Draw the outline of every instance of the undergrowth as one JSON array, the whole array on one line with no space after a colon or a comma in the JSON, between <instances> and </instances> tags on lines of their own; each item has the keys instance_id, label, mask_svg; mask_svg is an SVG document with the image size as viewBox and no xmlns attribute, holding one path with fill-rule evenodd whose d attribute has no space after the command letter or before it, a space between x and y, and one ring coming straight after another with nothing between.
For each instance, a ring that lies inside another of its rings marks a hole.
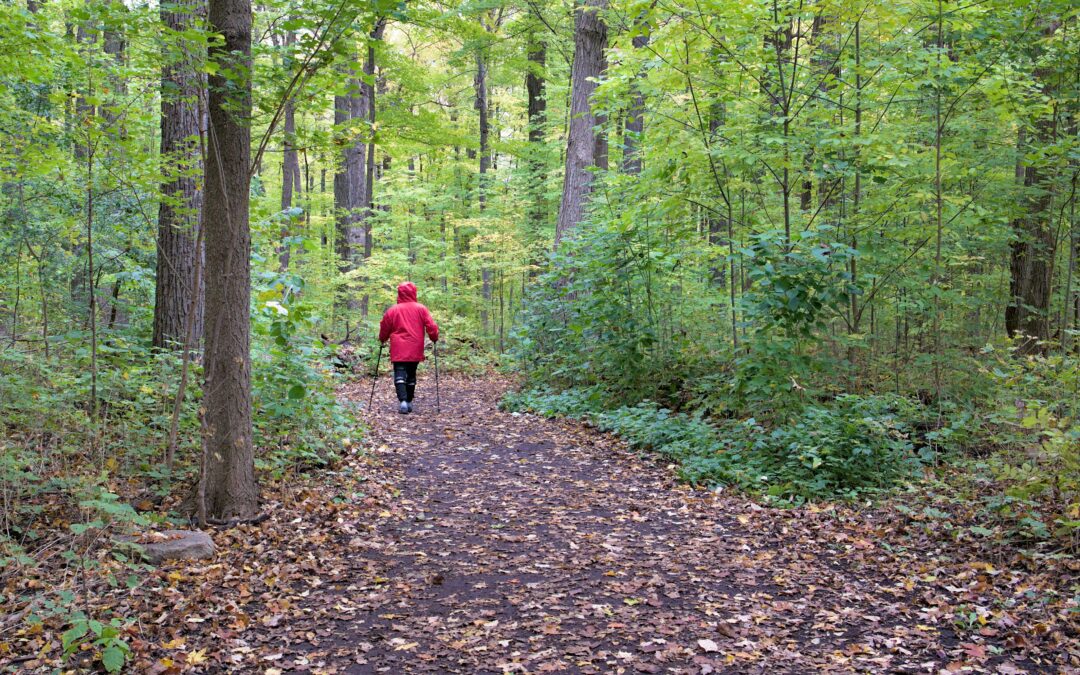
<instances>
[{"instance_id":1,"label":"undergrowth","mask_svg":"<svg viewBox=\"0 0 1080 675\"><path fill-rule=\"evenodd\" d=\"M91 654L100 667L112 673L123 667L129 650L127 639L134 621L121 610L90 611L87 600L103 587L139 587L146 566L130 535L159 526L183 524L185 515L169 510L185 496L197 475L201 433L198 416L201 374L198 358L192 363L187 393L180 412L176 466L170 471L163 462L182 363L178 353L151 349L146 336L131 328L106 332L98 353L97 417L92 416L89 358L84 335L76 332L51 341L51 357L0 349L0 605L7 620L0 620L0 631L29 630L60 637L52 644L74 660ZM328 348L312 337L317 317L301 299L302 281L293 275L266 275L254 310L252 357L253 418L257 470L272 481L335 463L342 438L356 435L356 422L336 396Z\"/></svg>"},{"instance_id":2,"label":"undergrowth","mask_svg":"<svg viewBox=\"0 0 1080 675\"><path fill-rule=\"evenodd\" d=\"M651 401L602 411L597 392L571 390L559 393L528 392L508 394L503 403L507 409L532 411L546 416L564 416L588 421L623 438L633 448L654 451L677 462L683 479L698 485L729 485L785 503L798 503L809 499L854 498L888 489L917 474L921 466L934 460L935 452L926 445L916 448L910 420L911 404L900 397L875 397L841 396L830 407L809 407L799 421L769 429L755 419L707 421L701 416L674 412Z\"/></svg>"},{"instance_id":3,"label":"undergrowth","mask_svg":"<svg viewBox=\"0 0 1080 675\"><path fill-rule=\"evenodd\" d=\"M1058 405L1035 399L1018 400L1014 407L979 413L954 406L943 408L947 415L914 399L891 395L842 394L823 404L806 406L787 421L768 423L752 418L707 417L703 409L677 412L648 400L632 405L604 408L610 398L599 388L560 391L531 390L507 393L501 404L505 409L582 420L622 437L632 448L658 453L676 463L680 477L693 484L710 487L729 486L780 506L798 505L809 500L848 500L896 497L888 502L903 515L932 528L941 527L952 538L981 540L990 546L1007 543L1053 551L1077 551L1080 528L1080 428Z\"/></svg>"}]
</instances>

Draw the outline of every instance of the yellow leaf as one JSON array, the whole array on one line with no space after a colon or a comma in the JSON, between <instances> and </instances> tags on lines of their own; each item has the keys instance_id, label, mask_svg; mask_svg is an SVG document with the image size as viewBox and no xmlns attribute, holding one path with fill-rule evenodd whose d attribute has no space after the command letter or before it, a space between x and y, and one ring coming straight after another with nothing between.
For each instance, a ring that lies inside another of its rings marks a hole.
<instances>
[{"instance_id":1,"label":"yellow leaf","mask_svg":"<svg viewBox=\"0 0 1080 675\"><path fill-rule=\"evenodd\" d=\"M192 651L187 654L186 662L190 665L199 665L204 663L207 661L206 656L206 649Z\"/></svg>"},{"instance_id":2,"label":"yellow leaf","mask_svg":"<svg viewBox=\"0 0 1080 675\"><path fill-rule=\"evenodd\" d=\"M181 648L185 645L185 641L179 638L175 638L167 642L163 642L161 646L165 649L177 649Z\"/></svg>"}]
</instances>

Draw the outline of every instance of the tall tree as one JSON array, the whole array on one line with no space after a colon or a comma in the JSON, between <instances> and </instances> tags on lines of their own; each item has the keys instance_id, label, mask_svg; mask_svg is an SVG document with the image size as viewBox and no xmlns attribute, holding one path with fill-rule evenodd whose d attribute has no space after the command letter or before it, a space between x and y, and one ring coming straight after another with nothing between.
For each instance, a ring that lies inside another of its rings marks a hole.
<instances>
[{"instance_id":1,"label":"tall tree","mask_svg":"<svg viewBox=\"0 0 1080 675\"><path fill-rule=\"evenodd\" d=\"M475 92L474 104L478 113L479 135L477 199L479 211L484 212L486 205L487 180L491 162L489 142L490 134L490 115L486 56L481 48L476 55L477 70L474 82ZM480 316L481 330L486 334L489 330L489 307L492 292L490 267L485 264L481 270L481 305Z\"/></svg>"},{"instance_id":2,"label":"tall tree","mask_svg":"<svg viewBox=\"0 0 1080 675\"><path fill-rule=\"evenodd\" d=\"M604 70L607 28L601 14L607 5L607 0L581 0L576 10L575 35L575 49L571 75L570 121L567 142L564 182L555 238L555 246L584 216L587 200L591 192L593 177L591 169L606 165L606 142L603 135L597 128L599 120L591 105L591 97Z\"/></svg>"},{"instance_id":3,"label":"tall tree","mask_svg":"<svg viewBox=\"0 0 1080 675\"><path fill-rule=\"evenodd\" d=\"M296 104L293 96L289 96L283 104L283 148L281 202L281 210L286 213L282 231L282 238L285 239L290 236L289 224L292 218L287 214L293 205L294 194L299 195L301 191L301 174L296 141ZM292 60L288 53L295 42L295 32L287 31L284 43L286 55L283 61L287 73L292 65ZM290 246L283 242L279 252L279 268L282 272L288 269L290 254Z\"/></svg>"},{"instance_id":4,"label":"tall tree","mask_svg":"<svg viewBox=\"0 0 1080 675\"><path fill-rule=\"evenodd\" d=\"M160 18L170 36L163 54L161 109L161 137L160 148L165 178L162 183L158 216L156 282L152 340L155 347L163 348L184 344L189 338L187 332L189 319L191 323L191 340L196 343L202 336L203 292L201 281L196 280L196 261L202 254L197 245L203 194L200 185L202 170L200 133L205 115L205 98L195 45L183 37L185 32L195 28L205 12L204 0L182 0L160 5Z\"/></svg>"},{"instance_id":5,"label":"tall tree","mask_svg":"<svg viewBox=\"0 0 1080 675\"><path fill-rule=\"evenodd\" d=\"M527 96L527 116L528 126L530 183L533 191L529 213L530 226L534 235L539 232L545 218L544 182L546 177L545 164L541 153L544 140L544 129L546 118L545 77L546 55L546 43L538 37L536 29L529 31L527 47L527 67L525 81Z\"/></svg>"},{"instance_id":6,"label":"tall tree","mask_svg":"<svg viewBox=\"0 0 1080 675\"><path fill-rule=\"evenodd\" d=\"M1030 129L1022 127L1018 135L1016 177L1025 192L1023 213L1012 220L1013 239L1010 245L1010 300L1005 312L1005 325L1009 337L1022 336L1020 351L1026 354L1043 352L1050 335L1049 321L1052 280L1057 241L1053 228L1051 212L1056 176L1043 165L1046 161L1040 152L1055 142L1058 132L1058 112L1056 103L1051 103L1050 109L1034 116ZM1050 69L1041 63L1045 50L1038 46L1033 49L1033 81L1052 102L1054 83ZM1052 38L1059 25L1058 19L1043 18L1043 40Z\"/></svg>"},{"instance_id":7,"label":"tall tree","mask_svg":"<svg viewBox=\"0 0 1080 675\"><path fill-rule=\"evenodd\" d=\"M250 265L249 190L251 170L251 48L252 10L250 0L209 0L209 29L224 36L224 42L212 45L208 57L219 66L208 79L209 124L205 198L206 282L203 443L203 473L200 483L200 515L226 522L253 518L258 512L258 487L254 471L250 343Z\"/></svg>"},{"instance_id":8,"label":"tall tree","mask_svg":"<svg viewBox=\"0 0 1080 675\"><path fill-rule=\"evenodd\" d=\"M345 271L358 270L371 249L368 239L367 211L370 207L372 192L368 184L369 144L367 136L372 133L374 85L368 80L374 76L374 49L370 42L381 39L387 21L380 16L369 35L368 51L362 69L363 79L353 72L348 79L348 91L335 97L335 123L344 133L340 167L334 177L334 200L337 213L338 241L338 256L345 261ZM351 310L361 309L360 299L350 296L347 300L347 307ZM363 127L367 130L362 136L359 129Z\"/></svg>"},{"instance_id":9,"label":"tall tree","mask_svg":"<svg viewBox=\"0 0 1080 675\"><path fill-rule=\"evenodd\" d=\"M645 75L641 72L631 85L631 102L625 118L622 166L623 173L634 175L640 174L642 167L642 160L640 150L640 141L644 128L645 99L639 80ZM634 30L642 32L632 37L632 45L635 50L644 50L649 44L648 24L640 20L635 23Z\"/></svg>"},{"instance_id":10,"label":"tall tree","mask_svg":"<svg viewBox=\"0 0 1080 675\"><path fill-rule=\"evenodd\" d=\"M366 156L362 219L363 235L363 259L371 258L373 248L373 230L372 217L375 211L374 199L375 195L375 185L379 177L376 171L375 151L376 143L376 95L385 93L386 82L384 78L376 78L376 42L382 40L387 23L387 17L378 17L369 37L366 60L364 64L364 79L362 83L365 105L363 113L366 117L370 130ZM361 316L366 318L369 310L369 296L365 291L360 302ZM389 168L389 154L385 158L387 164L385 168Z\"/></svg>"}]
</instances>

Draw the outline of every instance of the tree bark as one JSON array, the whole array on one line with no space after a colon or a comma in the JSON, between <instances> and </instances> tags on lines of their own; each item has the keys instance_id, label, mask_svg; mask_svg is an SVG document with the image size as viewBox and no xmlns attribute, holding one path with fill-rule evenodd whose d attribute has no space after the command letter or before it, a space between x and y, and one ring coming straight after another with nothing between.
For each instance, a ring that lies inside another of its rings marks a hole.
<instances>
[{"instance_id":1,"label":"tree bark","mask_svg":"<svg viewBox=\"0 0 1080 675\"><path fill-rule=\"evenodd\" d=\"M1017 181L1022 183L1025 193L1025 213L1012 221L1014 238L1010 245L1010 301L1005 313L1006 330L1009 337L1021 337L1019 351L1023 354L1044 353L1050 336L1049 320L1053 270L1057 242L1053 229L1051 207L1053 201L1055 176L1042 165L1022 163L1030 144L1038 148L1050 146L1057 138L1057 105L1047 114L1040 115L1032 123L1030 133L1021 129L1018 139ZM1053 96L1051 72L1037 64L1043 49L1035 48L1032 58L1035 63L1032 80L1042 85L1044 95ZM1043 37L1050 38L1058 27L1057 21L1043 21Z\"/></svg>"},{"instance_id":2,"label":"tree bark","mask_svg":"<svg viewBox=\"0 0 1080 675\"><path fill-rule=\"evenodd\" d=\"M367 215L371 205L372 188L369 184L369 154L373 149L367 138L357 137L357 119L367 122L368 133L372 133L370 126L374 120L373 86L353 75L347 95L335 96L335 124L340 127L344 126L347 135L343 146L341 167L334 177L334 190L338 232L338 255L345 263L345 271L358 270L371 250L368 234ZM374 75L374 50L369 41L367 56L362 71L369 80ZM385 18L379 18L369 36L371 41L381 39L386 23ZM361 299L349 295L346 304L349 310L361 310Z\"/></svg>"},{"instance_id":3,"label":"tree bark","mask_svg":"<svg viewBox=\"0 0 1080 675\"><path fill-rule=\"evenodd\" d=\"M1018 159L1017 178L1028 191L1036 190L1026 198L1026 212L1011 222L1014 238L1010 245L1010 304L1006 307L1005 324L1009 337L1021 337L1020 352L1024 354L1041 353L1046 346L1038 344L1049 339L1049 309L1051 290L1052 263L1056 248L1056 243L1050 222L1050 206L1053 193L1043 183L1047 178L1040 167L1034 165L1024 166ZM1035 142L1051 142L1053 120L1040 119L1034 124ZM1026 145L1025 135L1022 131L1017 153L1024 154Z\"/></svg>"},{"instance_id":4,"label":"tree bark","mask_svg":"<svg viewBox=\"0 0 1080 675\"><path fill-rule=\"evenodd\" d=\"M582 0L578 7L575 28L575 51L571 77L570 121L567 145L563 192L556 229L555 244L557 248L561 240L584 216L586 204L592 188L593 177L591 169L606 165L606 149L603 135L596 130L599 121L590 104L590 98L596 88L596 80L603 74L607 36L607 29L600 14L606 7L607 0Z\"/></svg>"},{"instance_id":5,"label":"tree bark","mask_svg":"<svg viewBox=\"0 0 1080 675\"><path fill-rule=\"evenodd\" d=\"M202 171L201 151L199 142L200 130L205 114L201 89L203 81L197 70L198 60L192 51L195 45L183 45L180 60L165 55L162 73L161 125L161 155L167 177L162 185L158 217L155 302L152 344L159 348L176 348L184 345L188 314L192 308L192 298L196 298L192 342L197 345L202 335L203 287L195 288L196 257L204 253L195 249L203 198L199 183ZM203 0L183 0L161 8L161 21L168 30L180 32L193 29L204 12Z\"/></svg>"},{"instance_id":6,"label":"tree bark","mask_svg":"<svg viewBox=\"0 0 1080 675\"><path fill-rule=\"evenodd\" d=\"M487 86L487 66L483 52L479 50L476 55L477 70L474 82L475 98L474 106L478 112L479 126L479 160L478 195L479 211L484 211L486 204L486 181L491 162L489 143L490 133L489 104Z\"/></svg>"},{"instance_id":7,"label":"tree bark","mask_svg":"<svg viewBox=\"0 0 1080 675\"><path fill-rule=\"evenodd\" d=\"M201 512L218 521L229 522L253 518L259 507L253 455L250 341L250 261L249 200L250 173L251 49L252 11L250 0L209 0L209 28L225 37L223 45L211 47L210 58L220 65L209 78L209 134L205 191L206 293L203 423L203 474L201 480Z\"/></svg>"},{"instance_id":8,"label":"tree bark","mask_svg":"<svg viewBox=\"0 0 1080 675\"><path fill-rule=\"evenodd\" d=\"M540 231L544 221L546 210L544 195L544 184L546 180L545 166L541 154L544 138L544 126L546 118L545 77L546 55L546 45L533 33L529 36L528 61L525 82L527 93L528 138L530 146L529 156L530 182L533 186L533 195L529 218L534 235Z\"/></svg>"},{"instance_id":9,"label":"tree bark","mask_svg":"<svg viewBox=\"0 0 1080 675\"><path fill-rule=\"evenodd\" d=\"M530 257L533 267L529 275L534 277L542 262L544 246L538 245L542 240L542 233L548 209L545 197L545 185L547 181L547 174L543 155L546 117L545 79L546 71L546 45L533 31L529 36L526 77L529 152L528 156L529 178L531 194L528 216L530 238L528 243L533 252Z\"/></svg>"},{"instance_id":10,"label":"tree bark","mask_svg":"<svg viewBox=\"0 0 1080 675\"><path fill-rule=\"evenodd\" d=\"M484 213L486 206L487 175L491 160L489 144L490 134L489 101L487 83L487 65L483 51L478 51L476 55L476 75L474 81L475 98L474 104L478 114L478 128L479 138L477 195L479 212ZM489 334L489 306L492 295L491 270L485 265L481 270L481 299L480 320L482 333Z\"/></svg>"},{"instance_id":11,"label":"tree bark","mask_svg":"<svg viewBox=\"0 0 1080 675\"><path fill-rule=\"evenodd\" d=\"M290 96L283 104L283 149L281 210L287 213L292 208L294 193L298 196L301 192L301 175L298 152L296 146L295 100ZM288 269L290 258L290 247L284 240L291 236L289 216L285 214L281 234L283 240L279 250L279 269L282 273ZM284 43L287 50L295 43L295 33L287 32ZM283 62L287 72L292 67L291 59L287 55Z\"/></svg>"},{"instance_id":12,"label":"tree bark","mask_svg":"<svg viewBox=\"0 0 1080 675\"><path fill-rule=\"evenodd\" d=\"M632 175L639 175L643 166L640 151L640 141L644 128L644 120L645 98L638 81L643 77L644 73L640 73L631 85L632 100L626 116L623 135L624 141L622 163L622 169L625 174ZM648 46L650 39L648 33L635 36L632 40L632 44L635 50L641 50Z\"/></svg>"}]
</instances>

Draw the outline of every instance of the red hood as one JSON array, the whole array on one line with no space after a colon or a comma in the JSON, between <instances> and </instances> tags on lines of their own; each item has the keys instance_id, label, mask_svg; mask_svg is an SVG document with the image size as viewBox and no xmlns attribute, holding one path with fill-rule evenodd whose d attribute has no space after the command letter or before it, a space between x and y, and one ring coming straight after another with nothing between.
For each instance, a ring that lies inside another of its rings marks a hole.
<instances>
[{"instance_id":1,"label":"red hood","mask_svg":"<svg viewBox=\"0 0 1080 675\"><path fill-rule=\"evenodd\" d=\"M398 303L417 302L417 288L412 282L406 282L399 285L398 290Z\"/></svg>"}]
</instances>

